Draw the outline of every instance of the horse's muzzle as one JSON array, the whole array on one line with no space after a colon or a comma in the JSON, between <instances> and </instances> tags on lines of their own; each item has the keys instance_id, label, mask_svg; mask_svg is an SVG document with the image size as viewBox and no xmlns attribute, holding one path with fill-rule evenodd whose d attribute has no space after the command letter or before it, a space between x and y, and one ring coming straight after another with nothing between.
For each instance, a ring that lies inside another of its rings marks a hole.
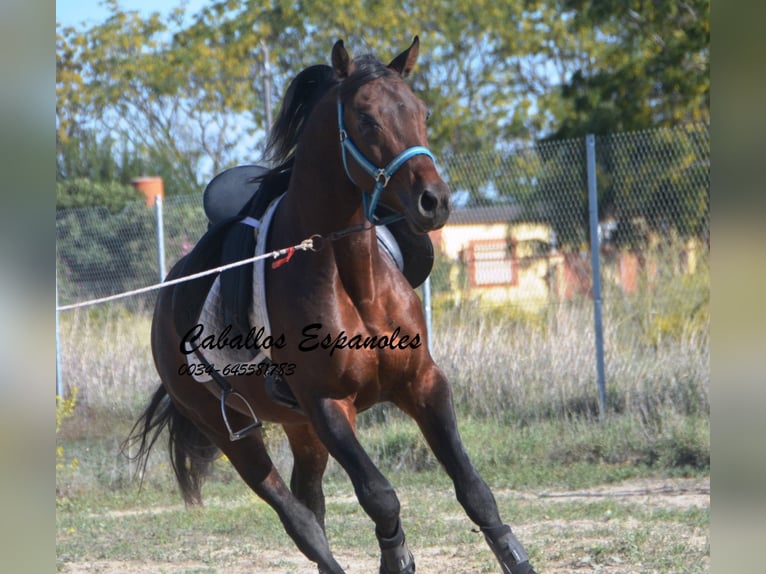
<instances>
[{"instance_id":1,"label":"horse's muzzle","mask_svg":"<svg viewBox=\"0 0 766 574\"><path fill-rule=\"evenodd\" d=\"M435 182L423 187L416 196L416 208L412 218L415 226L420 228L423 233L441 228L446 222L450 212L451 204L449 187L443 181Z\"/></svg>"}]
</instances>

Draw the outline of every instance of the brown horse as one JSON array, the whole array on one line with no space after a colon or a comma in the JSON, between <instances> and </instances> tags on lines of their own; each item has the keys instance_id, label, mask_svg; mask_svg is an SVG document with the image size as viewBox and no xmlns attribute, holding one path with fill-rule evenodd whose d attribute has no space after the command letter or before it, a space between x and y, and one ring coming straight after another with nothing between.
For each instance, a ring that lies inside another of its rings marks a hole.
<instances>
[{"instance_id":1,"label":"brown horse","mask_svg":"<svg viewBox=\"0 0 766 574\"><path fill-rule=\"evenodd\" d=\"M297 76L288 88L280 115L270 135L270 151L279 164L270 174L288 185L266 239L268 251L296 244L313 235L322 248L298 253L285 265L265 271L266 298L270 323L284 343L271 349L273 365L291 365L282 376L296 404L294 409L274 401L263 376L230 376L223 383L198 383L178 370L187 360L171 316L174 286L165 287L159 292L152 328L153 354L162 383L130 436L139 443L143 464L160 431L168 426L173 466L186 503L200 503L200 486L208 466L222 450L248 485L274 509L298 548L326 574L344 572L331 553L324 531L325 504L321 481L330 455L335 458L349 475L359 502L372 520L381 551L381 574L415 573L415 562L406 544L396 492L361 446L354 432L357 414L381 402L391 402L415 420L431 448L454 483L457 499L483 534L505 574L533 574L526 551L500 517L494 497L468 458L459 437L449 383L429 353L421 304L411 285L379 248L374 229L377 202L384 204L419 234L443 227L450 212L450 189L438 174L426 141L427 109L404 81L417 62L419 38L387 66L369 56L352 60L339 40L332 49L332 66L312 66ZM235 441L228 427L255 427L249 405L257 418L283 425L295 460L288 488L267 453L260 428ZM226 385L235 394L222 417L221 391ZM168 276L180 276L180 262Z\"/></svg>"}]
</instances>

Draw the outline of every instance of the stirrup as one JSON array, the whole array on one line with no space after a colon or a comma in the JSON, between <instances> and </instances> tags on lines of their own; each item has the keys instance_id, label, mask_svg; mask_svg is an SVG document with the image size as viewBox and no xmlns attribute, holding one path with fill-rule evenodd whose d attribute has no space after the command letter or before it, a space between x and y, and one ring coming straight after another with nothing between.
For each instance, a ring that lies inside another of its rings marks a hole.
<instances>
[{"instance_id":1,"label":"stirrup","mask_svg":"<svg viewBox=\"0 0 766 574\"><path fill-rule=\"evenodd\" d=\"M232 442L242 439L255 429L262 426L262 422L258 419L249 403L242 395L230 388L222 391L220 397L221 414L226 427L229 433L229 437ZM226 413L226 399L230 396L238 398L247 408L253 421L252 423L235 432L232 429Z\"/></svg>"}]
</instances>

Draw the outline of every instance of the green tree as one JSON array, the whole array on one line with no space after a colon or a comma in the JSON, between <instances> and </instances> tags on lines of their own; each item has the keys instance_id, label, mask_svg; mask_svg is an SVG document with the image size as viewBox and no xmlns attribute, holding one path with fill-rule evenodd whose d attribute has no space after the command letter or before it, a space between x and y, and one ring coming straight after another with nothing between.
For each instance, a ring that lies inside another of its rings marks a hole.
<instances>
[{"instance_id":1,"label":"green tree","mask_svg":"<svg viewBox=\"0 0 766 574\"><path fill-rule=\"evenodd\" d=\"M171 29L180 27L184 12L179 7L167 21L158 12L143 20L135 12L123 12L115 0L109 3L111 14L104 22L82 32L72 28L60 29L57 38L57 140L60 165L71 165L71 155L92 152L92 143L107 147L113 142L120 142L122 158L140 158L144 168L151 167L154 175L162 175L168 192L199 190L204 180L205 161L212 163L212 172L235 160L227 156L237 144L236 116L230 115L225 101L216 109L199 93L187 88L190 74L188 62L193 62L195 67L217 68L209 62L215 57L199 49L194 55L174 47ZM206 90L215 95L228 92L224 83L210 81Z\"/></svg>"},{"instance_id":2,"label":"green tree","mask_svg":"<svg viewBox=\"0 0 766 574\"><path fill-rule=\"evenodd\" d=\"M93 129L101 142L107 133L117 143L167 170L173 188L184 185L199 189L214 173L233 164L259 161L266 129L266 101L276 106L290 79L305 66L329 61L330 46L341 37L355 56L370 51L383 59L394 56L418 33L422 40L421 58L411 82L433 111L429 129L430 145L439 156L496 152L501 164L520 143L674 124L688 119L707 121L709 93L709 2L702 0L639 2L568 0L526 0L522 2L435 0L399 3L392 0L338 0L332 3L306 0L298 4L284 0L221 0L210 4L189 20L183 6L166 16L155 14L143 19L111 0L109 18L87 30L59 29L57 45L57 124L59 141L77 137L85 129ZM519 186L494 174L489 178L477 175L465 180L464 187L479 196L487 189L510 195Z\"/></svg>"},{"instance_id":3,"label":"green tree","mask_svg":"<svg viewBox=\"0 0 766 574\"><path fill-rule=\"evenodd\" d=\"M528 119L538 93L528 93L531 80L522 82L518 71L541 65L528 55L539 48L536 29L522 24L529 15L522 5L481 0L470 4L455 0L429 0L403 5L392 0L340 0L331 4L309 0L298 5L283 1L227 0L213 3L197 14L190 25L181 27L185 11L179 7L168 20L155 13L146 19L122 10L116 0L110 3L111 14L106 21L82 32L71 28L59 30L57 50L58 125L62 140L73 136L82 125L96 125L100 131L124 136L135 148L150 148L170 159L185 176L195 170L204 172L204 179L222 168L256 154L266 128L264 100L277 101L291 78L306 65L328 62L330 49L336 38L344 38L354 54L373 52L383 59L394 56L418 33L424 45L413 83L434 112L430 131L431 145L439 154L474 152L499 142L533 136L539 127ZM269 93L264 93L267 53L272 79ZM535 15L542 9L533 5Z\"/></svg>"},{"instance_id":4,"label":"green tree","mask_svg":"<svg viewBox=\"0 0 766 574\"><path fill-rule=\"evenodd\" d=\"M661 128L649 131L612 134L597 138L597 157L601 211L614 214L619 222L614 240L619 246L637 250L645 246L648 231L667 239L674 235L683 239L706 236L709 225L709 135L707 126L699 124L688 124L672 128Z\"/></svg>"},{"instance_id":5,"label":"green tree","mask_svg":"<svg viewBox=\"0 0 766 574\"><path fill-rule=\"evenodd\" d=\"M554 111L556 128L552 132L551 139L578 137L589 133L600 134L676 125L682 122L708 122L710 89L709 66L710 31L709 26L710 0L658 0L650 3L639 0L620 1L562 0L561 8L573 14L570 19L573 36L584 38L584 56L572 74L560 87L561 105Z\"/></svg>"},{"instance_id":6,"label":"green tree","mask_svg":"<svg viewBox=\"0 0 766 574\"><path fill-rule=\"evenodd\" d=\"M541 140L548 143L598 134L596 149L599 216L613 215L619 222L615 239L620 246L633 249L644 246L649 231L665 236L672 232L684 237L705 235L709 208L709 146L708 135L710 82L709 75L709 0L639 2L564 0L558 3L575 49L564 81L546 99L553 129ZM550 218L564 245L577 246L587 239L587 197L583 172L582 186L567 193L570 210L552 210ZM545 176L537 197L538 203L554 189L568 189L577 176L563 167L560 158L546 158ZM645 130L659 127L668 129L650 132ZM584 150L577 163L584 165Z\"/></svg>"},{"instance_id":7,"label":"green tree","mask_svg":"<svg viewBox=\"0 0 766 574\"><path fill-rule=\"evenodd\" d=\"M57 212L57 276L59 283L65 286L65 293L71 296L75 295L78 300L107 295L153 283L157 278L157 256L153 212L142 202L127 202L123 209L116 213L110 213L106 208L70 209Z\"/></svg>"},{"instance_id":8,"label":"green tree","mask_svg":"<svg viewBox=\"0 0 766 574\"><path fill-rule=\"evenodd\" d=\"M56 183L56 210L62 210L97 206L105 208L111 213L118 213L129 203L138 201L140 198L132 186L115 181L96 181L86 178L62 179Z\"/></svg>"}]
</instances>

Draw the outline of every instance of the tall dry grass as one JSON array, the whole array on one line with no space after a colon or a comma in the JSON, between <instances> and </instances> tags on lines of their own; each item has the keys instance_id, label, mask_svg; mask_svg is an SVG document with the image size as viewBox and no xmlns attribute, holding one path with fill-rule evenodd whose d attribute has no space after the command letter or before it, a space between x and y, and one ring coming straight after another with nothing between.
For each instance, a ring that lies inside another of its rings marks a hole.
<instances>
[{"instance_id":1,"label":"tall dry grass","mask_svg":"<svg viewBox=\"0 0 766 574\"><path fill-rule=\"evenodd\" d=\"M128 311L120 305L114 304L94 309L77 310L63 315L60 322L61 368L65 394L75 387L78 392L78 407L80 411L86 410L111 413L116 416L123 416L134 413L136 408L144 403L152 390L159 384L159 378L155 370L149 343L151 317L147 314L136 314Z\"/></svg>"},{"instance_id":2,"label":"tall dry grass","mask_svg":"<svg viewBox=\"0 0 766 574\"><path fill-rule=\"evenodd\" d=\"M562 304L547 310L545 317L528 320L505 320L502 312L457 310L445 313L436 321L433 340L433 356L452 382L456 405L466 414L509 422L555 417L594 416L598 415L596 361L592 306L588 303ZM680 414L708 416L709 412L709 363L710 353L707 328L665 337L661 344L653 344L646 333L627 325L636 321L621 315L622 309L606 312L604 323L605 373L608 409L613 412L637 412L651 419L666 409Z\"/></svg>"},{"instance_id":3,"label":"tall dry grass","mask_svg":"<svg viewBox=\"0 0 766 574\"><path fill-rule=\"evenodd\" d=\"M593 304L590 299L562 301L536 313L526 313L514 307L484 308L469 304L457 309L442 309L436 314L432 346L434 356L452 383L457 410L464 416L476 420L493 421L498 429L546 425L562 434L559 445L552 446L565 461L577 459L624 462L634 459L647 464L704 469L709 465L710 369L709 322L709 270L703 265L695 275L682 274L670 266L660 267L651 284L647 282L635 293L627 295L612 285L604 286L603 327L606 392L606 421L599 420Z\"/></svg>"},{"instance_id":4,"label":"tall dry grass","mask_svg":"<svg viewBox=\"0 0 766 574\"><path fill-rule=\"evenodd\" d=\"M709 333L709 278L705 271L692 277L669 273L661 290L649 285L629 297L607 286L604 296L604 333L608 427L598 420L598 410L592 302L586 299L552 304L541 313L529 314L512 307L488 309L465 304L457 309L436 309L432 345L434 357L452 383L456 406L461 417L483 428L541 428L540 433L560 434L558 442L544 439L549 457L559 460L603 460L623 462L636 454L641 462L702 468L709 463L710 361ZM66 456L79 459L78 477L70 477L70 484L115 486L128 482L132 468L118 452L121 441L159 382L149 348L150 315L134 313L116 305L66 314L61 319L61 360L66 390L78 388L76 412L63 423L60 440L67 442ZM415 432L392 409L383 407L360 419L361 429L374 435L376 458L392 457L391 466L430 467L433 463ZM271 429L268 438L279 466L289 469L289 450L277 429ZM164 453L157 452L153 464L164 464Z\"/></svg>"}]
</instances>

